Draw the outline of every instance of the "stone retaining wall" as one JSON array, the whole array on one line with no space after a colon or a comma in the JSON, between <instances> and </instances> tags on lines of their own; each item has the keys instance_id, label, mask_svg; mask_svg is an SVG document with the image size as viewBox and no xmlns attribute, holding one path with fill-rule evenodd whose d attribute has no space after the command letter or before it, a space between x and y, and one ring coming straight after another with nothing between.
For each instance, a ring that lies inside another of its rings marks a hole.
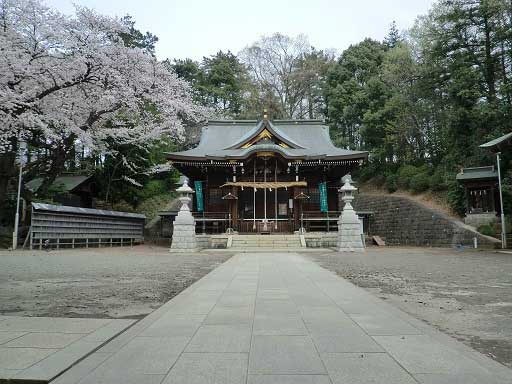
<instances>
[{"instance_id":1,"label":"stone retaining wall","mask_svg":"<svg viewBox=\"0 0 512 384\"><path fill-rule=\"evenodd\" d=\"M323 232L314 233L316 232L305 233L306 248L333 248L337 246L337 232L331 232L327 233Z\"/></svg>"},{"instance_id":2,"label":"stone retaining wall","mask_svg":"<svg viewBox=\"0 0 512 384\"><path fill-rule=\"evenodd\" d=\"M374 215L371 220L371 235L378 235L385 239L387 245L411 245L418 246L451 247L459 245L472 246L474 237L478 238L478 247L494 247L500 244L499 240L478 233L475 229L440 212L425 206L409 198L400 196L368 194L361 193L357 195L353 205L356 210L373 211Z\"/></svg>"}]
</instances>

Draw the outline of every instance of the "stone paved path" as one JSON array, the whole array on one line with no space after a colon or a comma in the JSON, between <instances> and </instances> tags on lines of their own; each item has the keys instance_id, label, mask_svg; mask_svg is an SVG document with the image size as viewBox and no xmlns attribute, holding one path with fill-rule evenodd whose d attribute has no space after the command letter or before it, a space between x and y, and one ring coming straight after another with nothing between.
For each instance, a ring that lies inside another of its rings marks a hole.
<instances>
[{"instance_id":1,"label":"stone paved path","mask_svg":"<svg viewBox=\"0 0 512 384\"><path fill-rule=\"evenodd\" d=\"M235 256L54 381L58 384L113 384L117 383L210 384L244 383L255 384L283 383L296 384L387 383L396 384L421 383L435 384L512 383L512 371L399 311L370 294L297 254L244 253Z\"/></svg>"},{"instance_id":2,"label":"stone paved path","mask_svg":"<svg viewBox=\"0 0 512 384\"><path fill-rule=\"evenodd\" d=\"M136 320L118 319L51 318L42 317L0 316L0 383L17 381L24 382L47 382L61 373L78 361L129 327Z\"/></svg>"}]
</instances>

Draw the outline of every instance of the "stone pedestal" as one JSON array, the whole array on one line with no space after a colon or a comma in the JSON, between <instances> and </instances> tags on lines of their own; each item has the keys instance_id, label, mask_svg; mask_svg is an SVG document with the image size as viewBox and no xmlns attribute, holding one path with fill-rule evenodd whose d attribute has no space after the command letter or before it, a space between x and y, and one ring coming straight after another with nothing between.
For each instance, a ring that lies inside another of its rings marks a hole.
<instances>
[{"instance_id":1,"label":"stone pedestal","mask_svg":"<svg viewBox=\"0 0 512 384\"><path fill-rule=\"evenodd\" d=\"M340 252L364 252L365 250L361 234L361 225L358 217L351 204L351 202L354 198L353 193L357 189L350 184L350 180L346 180L344 186L339 190L344 194L342 198L345 203L345 205L338 221L338 229L337 250Z\"/></svg>"},{"instance_id":2,"label":"stone pedestal","mask_svg":"<svg viewBox=\"0 0 512 384\"><path fill-rule=\"evenodd\" d=\"M338 229L337 250L341 252L364 252L365 248L362 240L361 231L361 225L357 215L353 209L349 210L345 207L338 221Z\"/></svg>"},{"instance_id":3,"label":"stone pedestal","mask_svg":"<svg viewBox=\"0 0 512 384\"><path fill-rule=\"evenodd\" d=\"M195 230L195 220L190 211L189 204L191 202L191 198L187 196L183 196L179 198L182 205L178 214L174 222L172 240L170 252L174 253L179 252L193 252L197 251L197 246ZM186 180L182 187L178 188L177 191L188 194L193 192L191 188L188 186Z\"/></svg>"}]
</instances>

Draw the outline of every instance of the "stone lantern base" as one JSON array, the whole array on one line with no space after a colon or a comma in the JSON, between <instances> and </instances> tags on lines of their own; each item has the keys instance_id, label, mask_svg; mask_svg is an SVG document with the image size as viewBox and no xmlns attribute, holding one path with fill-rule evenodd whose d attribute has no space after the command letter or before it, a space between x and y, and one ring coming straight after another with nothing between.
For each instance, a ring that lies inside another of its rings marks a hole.
<instances>
[{"instance_id":1,"label":"stone lantern base","mask_svg":"<svg viewBox=\"0 0 512 384\"><path fill-rule=\"evenodd\" d=\"M196 237L195 232L195 221L190 211L183 210L179 212L174 222L172 240L170 251L171 253L184 252L193 252L197 251Z\"/></svg>"},{"instance_id":2,"label":"stone lantern base","mask_svg":"<svg viewBox=\"0 0 512 384\"><path fill-rule=\"evenodd\" d=\"M348 209L345 207L338 221L338 229L337 250L341 252L365 252L365 248L362 240L360 222L356 212L352 209Z\"/></svg>"},{"instance_id":3,"label":"stone lantern base","mask_svg":"<svg viewBox=\"0 0 512 384\"><path fill-rule=\"evenodd\" d=\"M173 224L173 230L172 241L170 251L171 253L184 252L195 252L197 248L195 230L195 220L190 210L189 205L192 199L188 196L194 191L188 186L188 180L184 180L183 185L175 191L184 194L179 199L182 205Z\"/></svg>"}]
</instances>

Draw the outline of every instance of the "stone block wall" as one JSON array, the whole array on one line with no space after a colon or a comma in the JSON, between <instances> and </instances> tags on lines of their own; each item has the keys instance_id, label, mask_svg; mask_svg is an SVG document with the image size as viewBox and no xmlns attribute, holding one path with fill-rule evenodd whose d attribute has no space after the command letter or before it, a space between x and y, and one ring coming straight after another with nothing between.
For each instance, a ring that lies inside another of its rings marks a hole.
<instances>
[{"instance_id":1,"label":"stone block wall","mask_svg":"<svg viewBox=\"0 0 512 384\"><path fill-rule=\"evenodd\" d=\"M332 248L336 247L337 243L337 232L321 233L310 232L305 234L306 248Z\"/></svg>"},{"instance_id":2,"label":"stone block wall","mask_svg":"<svg viewBox=\"0 0 512 384\"><path fill-rule=\"evenodd\" d=\"M388 245L407 245L441 247L451 247L459 245L473 246L473 238L477 238L479 247L493 247L500 244L499 240L480 234L473 228L440 212L434 210L406 197L388 195L366 194L362 193L357 195L353 205L356 210L375 212L370 223L370 234L381 236Z\"/></svg>"},{"instance_id":3,"label":"stone block wall","mask_svg":"<svg viewBox=\"0 0 512 384\"><path fill-rule=\"evenodd\" d=\"M204 249L209 248L210 235L196 235L196 244L198 249Z\"/></svg>"},{"instance_id":4,"label":"stone block wall","mask_svg":"<svg viewBox=\"0 0 512 384\"><path fill-rule=\"evenodd\" d=\"M467 214L465 218L464 219L465 224L478 228L481 226L491 224L497 224L498 222L498 217L496 216L496 212L491 212L489 213Z\"/></svg>"}]
</instances>

